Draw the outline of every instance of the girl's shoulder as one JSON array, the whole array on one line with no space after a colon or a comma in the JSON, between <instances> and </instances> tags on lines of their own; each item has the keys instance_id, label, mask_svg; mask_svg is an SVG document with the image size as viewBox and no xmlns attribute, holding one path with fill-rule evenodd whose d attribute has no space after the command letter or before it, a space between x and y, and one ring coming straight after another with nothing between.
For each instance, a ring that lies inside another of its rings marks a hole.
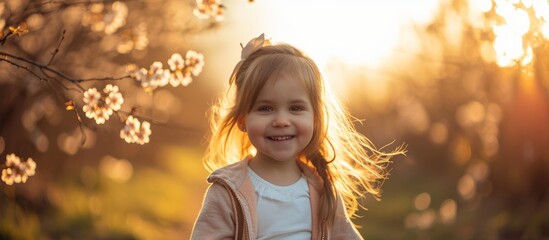
<instances>
[{"instance_id":1,"label":"girl's shoulder","mask_svg":"<svg viewBox=\"0 0 549 240\"><path fill-rule=\"evenodd\" d=\"M247 157L242 160L218 169L212 172L207 179L209 183L213 183L219 181L229 182L237 186L241 186L247 174L248 165L249 161L249 157Z\"/></svg>"}]
</instances>

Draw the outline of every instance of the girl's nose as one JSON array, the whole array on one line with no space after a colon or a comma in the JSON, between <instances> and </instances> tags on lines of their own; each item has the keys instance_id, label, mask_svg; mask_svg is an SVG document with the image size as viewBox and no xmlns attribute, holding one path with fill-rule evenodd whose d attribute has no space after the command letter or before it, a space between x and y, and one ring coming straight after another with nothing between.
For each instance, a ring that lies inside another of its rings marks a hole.
<instances>
[{"instance_id":1,"label":"girl's nose","mask_svg":"<svg viewBox=\"0 0 549 240\"><path fill-rule=\"evenodd\" d=\"M274 119L272 123L272 126L275 127L286 127L290 125L290 122L288 116L284 113L279 112L279 113L276 114Z\"/></svg>"}]
</instances>

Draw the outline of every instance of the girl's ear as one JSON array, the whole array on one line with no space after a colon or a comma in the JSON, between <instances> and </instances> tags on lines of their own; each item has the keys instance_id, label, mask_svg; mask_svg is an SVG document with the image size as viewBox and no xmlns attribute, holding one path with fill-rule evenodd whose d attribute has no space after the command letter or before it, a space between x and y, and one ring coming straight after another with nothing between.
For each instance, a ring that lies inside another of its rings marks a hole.
<instances>
[{"instance_id":1,"label":"girl's ear","mask_svg":"<svg viewBox=\"0 0 549 240\"><path fill-rule=\"evenodd\" d=\"M247 131L245 123L245 120L243 119L239 119L241 120L238 120L237 124L239 129L243 132L246 132Z\"/></svg>"}]
</instances>

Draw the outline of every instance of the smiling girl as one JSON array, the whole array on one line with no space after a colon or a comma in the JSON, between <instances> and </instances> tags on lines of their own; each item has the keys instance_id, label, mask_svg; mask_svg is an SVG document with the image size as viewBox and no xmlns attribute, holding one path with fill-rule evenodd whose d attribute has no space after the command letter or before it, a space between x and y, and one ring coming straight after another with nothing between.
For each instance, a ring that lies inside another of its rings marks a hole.
<instances>
[{"instance_id":1,"label":"smiling girl","mask_svg":"<svg viewBox=\"0 0 549 240\"><path fill-rule=\"evenodd\" d=\"M205 166L212 172L208 179L211 184L206 193L202 208L193 229L191 239L363 239L350 220L359 208L358 200L368 193L379 196L379 180L386 178L385 168L392 156L404 153L400 147L388 154L377 150L365 136L356 131L350 115L331 94L324 81L316 64L302 52L294 47L286 44L271 45L262 35L253 39L242 50L242 58L231 75L229 91L212 109L211 125L212 133L205 159Z\"/></svg>"}]
</instances>

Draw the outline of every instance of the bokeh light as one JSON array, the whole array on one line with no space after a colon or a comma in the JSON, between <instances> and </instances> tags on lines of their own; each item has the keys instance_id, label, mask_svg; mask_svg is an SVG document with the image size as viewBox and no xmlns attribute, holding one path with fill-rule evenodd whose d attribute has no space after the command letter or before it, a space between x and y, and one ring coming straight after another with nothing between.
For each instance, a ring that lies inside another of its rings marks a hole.
<instances>
[{"instance_id":1,"label":"bokeh light","mask_svg":"<svg viewBox=\"0 0 549 240\"><path fill-rule=\"evenodd\" d=\"M126 182L130 180L133 174L133 167L130 161L123 159L117 159L111 156L106 156L100 160L100 169L101 173L114 181L121 183Z\"/></svg>"}]
</instances>

